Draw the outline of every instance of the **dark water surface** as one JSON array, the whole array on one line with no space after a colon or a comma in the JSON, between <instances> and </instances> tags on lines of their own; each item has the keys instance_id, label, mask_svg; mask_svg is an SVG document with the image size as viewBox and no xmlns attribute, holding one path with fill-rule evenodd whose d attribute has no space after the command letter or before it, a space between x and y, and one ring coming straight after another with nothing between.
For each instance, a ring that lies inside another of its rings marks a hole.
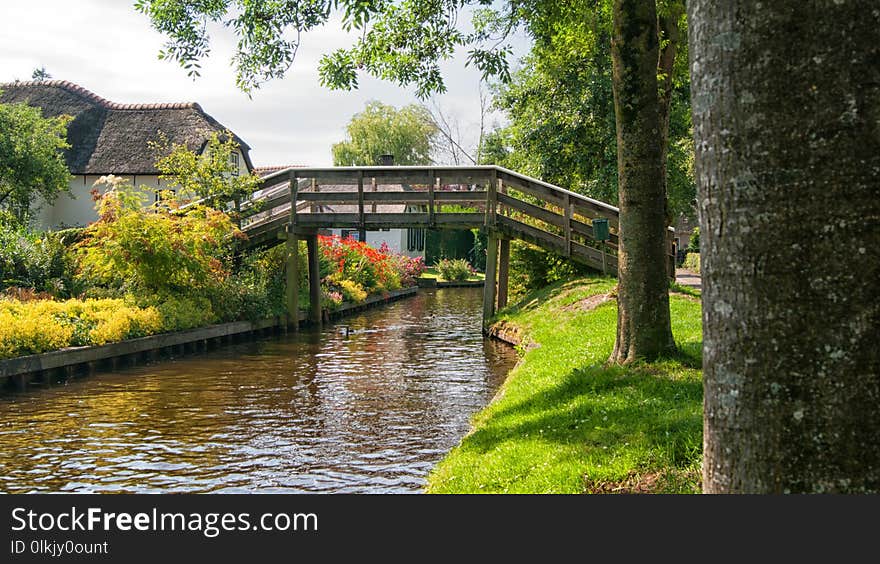
<instances>
[{"instance_id":1,"label":"dark water surface","mask_svg":"<svg viewBox=\"0 0 880 564\"><path fill-rule=\"evenodd\" d=\"M95 376L47 389L0 397L0 492L290 492L399 493L420 491L430 468L468 431L470 415L488 403L516 359L512 348L482 338L480 331L481 291L478 287L420 291L418 296L352 316L317 331L230 346L200 355ZM339 329L344 324L352 328L347 338Z\"/></svg>"}]
</instances>

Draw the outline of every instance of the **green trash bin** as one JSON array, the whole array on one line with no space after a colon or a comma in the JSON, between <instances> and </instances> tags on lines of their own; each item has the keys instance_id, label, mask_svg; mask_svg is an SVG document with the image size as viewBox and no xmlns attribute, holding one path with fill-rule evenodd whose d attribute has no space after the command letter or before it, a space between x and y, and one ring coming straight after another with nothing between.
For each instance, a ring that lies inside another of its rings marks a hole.
<instances>
[{"instance_id":1,"label":"green trash bin","mask_svg":"<svg viewBox=\"0 0 880 564\"><path fill-rule=\"evenodd\" d=\"M593 235L595 240L600 241L608 241L610 238L608 219L602 218L597 218L592 220Z\"/></svg>"}]
</instances>

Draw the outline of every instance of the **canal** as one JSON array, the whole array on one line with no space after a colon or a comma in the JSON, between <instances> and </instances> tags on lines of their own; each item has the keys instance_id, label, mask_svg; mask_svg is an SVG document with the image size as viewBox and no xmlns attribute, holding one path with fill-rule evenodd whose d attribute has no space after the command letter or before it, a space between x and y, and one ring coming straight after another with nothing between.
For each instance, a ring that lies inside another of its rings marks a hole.
<instances>
[{"instance_id":1,"label":"canal","mask_svg":"<svg viewBox=\"0 0 880 564\"><path fill-rule=\"evenodd\" d=\"M488 403L517 359L511 347L481 337L481 288L421 290L417 296L356 314L318 330L233 345L207 353L70 381L64 385L0 397L0 492L104 492L137 493L194 492L277 493L316 492L361 493L408 493L420 491L432 466L468 432L470 416Z\"/></svg>"}]
</instances>

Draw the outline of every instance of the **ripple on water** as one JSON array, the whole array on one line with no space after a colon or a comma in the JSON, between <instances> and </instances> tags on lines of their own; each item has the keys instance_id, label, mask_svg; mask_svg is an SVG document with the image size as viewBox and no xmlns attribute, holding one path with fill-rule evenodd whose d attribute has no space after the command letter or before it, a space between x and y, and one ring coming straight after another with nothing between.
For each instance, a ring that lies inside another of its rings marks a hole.
<instances>
[{"instance_id":1,"label":"ripple on water","mask_svg":"<svg viewBox=\"0 0 880 564\"><path fill-rule=\"evenodd\" d=\"M516 359L513 350L484 344L480 331L481 292L479 288L432 291L345 319L352 331L346 339L331 326L319 334L305 331L285 337L235 345L209 353L74 381L65 386L0 398L0 492L152 493L165 492L282 493L324 492L347 493L408 493L421 491L430 468L467 432L470 417L489 400Z\"/></svg>"}]
</instances>

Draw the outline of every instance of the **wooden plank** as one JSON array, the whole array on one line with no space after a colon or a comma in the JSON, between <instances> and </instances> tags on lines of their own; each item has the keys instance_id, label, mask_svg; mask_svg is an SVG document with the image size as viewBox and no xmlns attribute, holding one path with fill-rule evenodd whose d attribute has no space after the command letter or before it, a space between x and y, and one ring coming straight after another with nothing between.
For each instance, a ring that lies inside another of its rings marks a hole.
<instances>
[{"instance_id":1,"label":"wooden plank","mask_svg":"<svg viewBox=\"0 0 880 564\"><path fill-rule=\"evenodd\" d=\"M578 213L588 218L607 218L609 221L609 226L617 229L619 226L619 215L613 212L609 212L607 209L592 203L587 200L574 198L572 201L574 212Z\"/></svg>"},{"instance_id":2,"label":"wooden plank","mask_svg":"<svg viewBox=\"0 0 880 564\"><path fill-rule=\"evenodd\" d=\"M364 192L364 176L362 170L358 177L358 211L359 237L359 241L364 242L366 241L365 227Z\"/></svg>"},{"instance_id":3,"label":"wooden plank","mask_svg":"<svg viewBox=\"0 0 880 564\"><path fill-rule=\"evenodd\" d=\"M509 270L510 254L510 239L504 238L500 240L498 275L498 284L497 297L498 309L502 309L507 306L508 296Z\"/></svg>"},{"instance_id":4,"label":"wooden plank","mask_svg":"<svg viewBox=\"0 0 880 564\"><path fill-rule=\"evenodd\" d=\"M497 190L497 180L496 171L493 170L490 176L487 186L487 195L485 215L485 225L487 228L495 226L496 222Z\"/></svg>"},{"instance_id":5,"label":"wooden plank","mask_svg":"<svg viewBox=\"0 0 880 564\"><path fill-rule=\"evenodd\" d=\"M429 202L429 194L427 191L407 192L393 191L395 192L381 192L365 193L363 198L367 201L389 203L418 203L423 204Z\"/></svg>"},{"instance_id":6,"label":"wooden plank","mask_svg":"<svg viewBox=\"0 0 880 564\"><path fill-rule=\"evenodd\" d=\"M561 215L532 204L523 201L504 194L497 194L497 198L498 202L505 205L510 208L518 210L523 212L530 216L555 226L562 228L565 223L565 218Z\"/></svg>"},{"instance_id":7,"label":"wooden plank","mask_svg":"<svg viewBox=\"0 0 880 564\"><path fill-rule=\"evenodd\" d=\"M476 190L474 191L435 191L434 196L435 200L446 202L485 202L487 198L487 191L483 190Z\"/></svg>"},{"instance_id":8,"label":"wooden plank","mask_svg":"<svg viewBox=\"0 0 880 564\"><path fill-rule=\"evenodd\" d=\"M429 224L434 225L435 205L435 188L436 178L434 175L433 170L431 173L432 180L428 187L428 204Z\"/></svg>"},{"instance_id":9,"label":"wooden plank","mask_svg":"<svg viewBox=\"0 0 880 564\"><path fill-rule=\"evenodd\" d=\"M294 170L289 173L289 189L290 201L289 222L292 227L296 226L297 218L297 212L296 205L299 186L297 180L297 174Z\"/></svg>"},{"instance_id":10,"label":"wooden plank","mask_svg":"<svg viewBox=\"0 0 880 564\"><path fill-rule=\"evenodd\" d=\"M292 229L288 234L285 244L286 248L286 288L285 288L288 319L291 320L294 331L298 331L299 325L299 284L298 237Z\"/></svg>"},{"instance_id":11,"label":"wooden plank","mask_svg":"<svg viewBox=\"0 0 880 564\"><path fill-rule=\"evenodd\" d=\"M308 260L309 294L310 299L309 318L310 322L316 325L320 325L322 320L321 315L321 290L320 279L319 252L317 235L307 236Z\"/></svg>"},{"instance_id":12,"label":"wooden plank","mask_svg":"<svg viewBox=\"0 0 880 564\"><path fill-rule=\"evenodd\" d=\"M488 235L487 248L487 257L484 288L482 325L484 334L488 330L489 322L495 311L496 270L498 253L498 236L491 230Z\"/></svg>"},{"instance_id":13,"label":"wooden plank","mask_svg":"<svg viewBox=\"0 0 880 564\"><path fill-rule=\"evenodd\" d=\"M484 183L487 175L487 170L483 169L447 168L449 169L435 169L435 174L439 179L440 186L447 185L459 184L470 185L479 184Z\"/></svg>"},{"instance_id":14,"label":"wooden plank","mask_svg":"<svg viewBox=\"0 0 880 564\"><path fill-rule=\"evenodd\" d=\"M368 214L366 218L367 224L376 229L406 227L429 227L429 215L425 212L419 212L411 213L405 212L403 213L386 213Z\"/></svg>"},{"instance_id":15,"label":"wooden plank","mask_svg":"<svg viewBox=\"0 0 880 564\"><path fill-rule=\"evenodd\" d=\"M437 227L454 228L476 228L483 225L484 214L480 213L449 213L437 214L435 218L435 223Z\"/></svg>"},{"instance_id":16,"label":"wooden plank","mask_svg":"<svg viewBox=\"0 0 880 564\"><path fill-rule=\"evenodd\" d=\"M375 170L369 174L376 179L377 183L382 184L399 184L422 185L431 185L434 181L434 175L430 169L416 170L402 170L398 167L394 167L389 170Z\"/></svg>"},{"instance_id":17,"label":"wooden plank","mask_svg":"<svg viewBox=\"0 0 880 564\"><path fill-rule=\"evenodd\" d=\"M341 203L349 203L353 204L358 202L358 191L352 191L348 192L299 192L298 197L299 201L314 202Z\"/></svg>"},{"instance_id":18,"label":"wooden plank","mask_svg":"<svg viewBox=\"0 0 880 564\"><path fill-rule=\"evenodd\" d=\"M515 188L549 203L560 206L563 204L563 197L561 193L548 186L534 182L530 180L499 171L498 176L507 186Z\"/></svg>"},{"instance_id":19,"label":"wooden plank","mask_svg":"<svg viewBox=\"0 0 880 564\"><path fill-rule=\"evenodd\" d=\"M498 227L508 235L517 238L521 238L548 250L563 253L565 248L565 243L564 238L550 233L507 217L501 216L498 219Z\"/></svg>"},{"instance_id":20,"label":"wooden plank","mask_svg":"<svg viewBox=\"0 0 880 564\"><path fill-rule=\"evenodd\" d=\"M576 242L572 244L572 258L580 261L600 269L602 268L602 251L589 247L580 244ZM605 252L606 266L608 274L617 275L618 265L616 256Z\"/></svg>"},{"instance_id":21,"label":"wooden plank","mask_svg":"<svg viewBox=\"0 0 880 564\"><path fill-rule=\"evenodd\" d=\"M322 227L357 227L359 220L359 215L356 213L319 213L315 214L300 214L298 217L300 224L304 225Z\"/></svg>"},{"instance_id":22,"label":"wooden plank","mask_svg":"<svg viewBox=\"0 0 880 564\"><path fill-rule=\"evenodd\" d=\"M571 231L572 210L571 199L570 195L566 194L564 200L564 227L563 225L566 248L565 253L567 257L571 257L571 246L572 242L571 237L572 229Z\"/></svg>"}]
</instances>

